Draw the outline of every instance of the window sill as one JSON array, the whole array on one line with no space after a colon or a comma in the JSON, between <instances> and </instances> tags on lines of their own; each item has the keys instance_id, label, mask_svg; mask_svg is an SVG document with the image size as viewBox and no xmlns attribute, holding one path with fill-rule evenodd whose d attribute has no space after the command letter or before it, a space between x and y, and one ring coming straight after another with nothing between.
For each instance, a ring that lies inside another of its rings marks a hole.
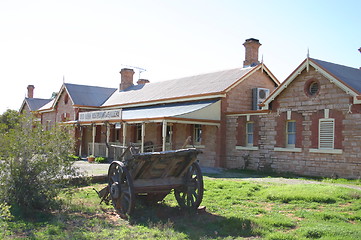
<instances>
[{"instance_id":1,"label":"window sill","mask_svg":"<svg viewBox=\"0 0 361 240\"><path fill-rule=\"evenodd\" d=\"M252 151L260 149L256 146L236 146L236 149L239 150L251 150Z\"/></svg>"},{"instance_id":2,"label":"window sill","mask_svg":"<svg viewBox=\"0 0 361 240\"><path fill-rule=\"evenodd\" d=\"M203 149L205 148L205 145L186 145L186 148L190 148Z\"/></svg>"},{"instance_id":3,"label":"window sill","mask_svg":"<svg viewBox=\"0 0 361 240\"><path fill-rule=\"evenodd\" d=\"M309 152L314 153L320 153L335 154L342 154L343 152L343 150L341 149L309 149Z\"/></svg>"},{"instance_id":4,"label":"window sill","mask_svg":"<svg viewBox=\"0 0 361 240\"><path fill-rule=\"evenodd\" d=\"M302 148L286 148L276 147L275 146L274 151L285 152L302 152Z\"/></svg>"}]
</instances>

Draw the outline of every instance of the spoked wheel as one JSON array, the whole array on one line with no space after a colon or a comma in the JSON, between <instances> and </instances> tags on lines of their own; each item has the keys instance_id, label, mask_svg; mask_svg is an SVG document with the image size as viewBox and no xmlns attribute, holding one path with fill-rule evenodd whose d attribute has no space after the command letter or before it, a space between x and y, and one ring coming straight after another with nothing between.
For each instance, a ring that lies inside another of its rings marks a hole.
<instances>
[{"instance_id":1,"label":"spoked wheel","mask_svg":"<svg viewBox=\"0 0 361 240\"><path fill-rule=\"evenodd\" d=\"M135 198L133 182L129 172L122 162L114 161L110 166L108 172L108 181L111 200L114 207L119 214L124 215L130 215L134 209L135 203Z\"/></svg>"},{"instance_id":2,"label":"spoked wheel","mask_svg":"<svg viewBox=\"0 0 361 240\"><path fill-rule=\"evenodd\" d=\"M197 209L202 201L204 188L203 183L203 178L201 170L198 163L194 162L190 167L187 172L185 176L185 185L182 187L174 191L176 199L181 208Z\"/></svg>"}]
</instances>

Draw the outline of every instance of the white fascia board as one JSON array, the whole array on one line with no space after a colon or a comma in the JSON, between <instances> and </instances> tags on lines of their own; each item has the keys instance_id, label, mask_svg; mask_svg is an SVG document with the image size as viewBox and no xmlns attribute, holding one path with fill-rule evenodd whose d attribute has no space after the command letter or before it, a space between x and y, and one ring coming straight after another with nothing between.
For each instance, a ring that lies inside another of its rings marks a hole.
<instances>
[{"instance_id":1,"label":"white fascia board","mask_svg":"<svg viewBox=\"0 0 361 240\"><path fill-rule=\"evenodd\" d=\"M41 114L44 113L53 112L56 110L52 107L53 108L49 109L37 111L38 112Z\"/></svg>"},{"instance_id":2,"label":"white fascia board","mask_svg":"<svg viewBox=\"0 0 361 240\"><path fill-rule=\"evenodd\" d=\"M355 100L358 95L358 93L357 93L342 82L340 81L336 78L332 76L332 75L325 71L316 64L311 61L310 60L309 64L313 67L325 77L332 83L333 83L348 94L354 97L354 102L355 104Z\"/></svg>"},{"instance_id":3,"label":"white fascia board","mask_svg":"<svg viewBox=\"0 0 361 240\"><path fill-rule=\"evenodd\" d=\"M361 98L360 100L356 98L358 97L357 96L353 96L353 103L356 104L361 104Z\"/></svg>"},{"instance_id":4,"label":"white fascia board","mask_svg":"<svg viewBox=\"0 0 361 240\"><path fill-rule=\"evenodd\" d=\"M261 109L264 110L268 110L269 108L269 103L275 99L285 88L287 88L290 83L307 68L307 64L308 64L314 68L330 81L332 83L333 83L348 94L352 96L353 96L353 103L356 104L360 104L361 100L357 100L356 97L359 95L355 91L348 87L343 83L318 66L318 65L311 61L305 61L299 68L295 70L293 74L283 83L270 95L268 99L266 99L264 103L266 105Z\"/></svg>"},{"instance_id":5,"label":"white fascia board","mask_svg":"<svg viewBox=\"0 0 361 240\"><path fill-rule=\"evenodd\" d=\"M253 69L252 69L244 75L241 77L233 84L229 87L226 88L225 91L226 92L228 93L230 91L246 79L259 69L261 68L260 66L262 65L258 65L258 66L253 67Z\"/></svg>"},{"instance_id":6,"label":"white fascia board","mask_svg":"<svg viewBox=\"0 0 361 240\"><path fill-rule=\"evenodd\" d=\"M262 110L269 110L269 103L273 101L283 90L287 88L290 83L299 75L300 75L303 70L307 67L307 61L305 61L299 68L295 70L293 74L284 82L268 97L269 98L265 100L264 103L265 106L262 107Z\"/></svg>"},{"instance_id":7,"label":"white fascia board","mask_svg":"<svg viewBox=\"0 0 361 240\"><path fill-rule=\"evenodd\" d=\"M70 94L69 93L67 88L66 87L64 87L66 91L66 92L70 99L72 103L73 106L74 104L74 102ZM65 86L65 84L63 85ZM59 97L60 97L60 96L59 95Z\"/></svg>"}]
</instances>

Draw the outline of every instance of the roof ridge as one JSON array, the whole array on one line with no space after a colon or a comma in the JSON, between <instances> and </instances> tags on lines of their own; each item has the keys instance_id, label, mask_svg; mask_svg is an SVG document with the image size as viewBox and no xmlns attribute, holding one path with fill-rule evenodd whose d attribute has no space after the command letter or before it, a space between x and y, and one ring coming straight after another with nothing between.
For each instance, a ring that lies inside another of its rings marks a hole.
<instances>
[{"instance_id":1,"label":"roof ridge","mask_svg":"<svg viewBox=\"0 0 361 240\"><path fill-rule=\"evenodd\" d=\"M183 77L175 78L162 81L157 82L153 82L153 83L157 83L161 82L164 83L164 82L176 80L189 78L194 77L200 76L213 74L223 72L237 70L237 69L241 70L245 70L250 68L254 68L258 66L257 64L256 66L248 67L239 67L227 69L215 71L204 73L200 73L193 75L191 75Z\"/></svg>"},{"instance_id":2,"label":"roof ridge","mask_svg":"<svg viewBox=\"0 0 361 240\"><path fill-rule=\"evenodd\" d=\"M52 98L30 98L27 97L24 99L28 100L32 100L30 99L37 100L52 100Z\"/></svg>"},{"instance_id":3,"label":"roof ridge","mask_svg":"<svg viewBox=\"0 0 361 240\"><path fill-rule=\"evenodd\" d=\"M83 87L90 87L103 88L112 89L116 89L118 88L110 87L104 87L100 86L88 85L82 84L68 83L64 83L64 85L80 86Z\"/></svg>"}]
</instances>

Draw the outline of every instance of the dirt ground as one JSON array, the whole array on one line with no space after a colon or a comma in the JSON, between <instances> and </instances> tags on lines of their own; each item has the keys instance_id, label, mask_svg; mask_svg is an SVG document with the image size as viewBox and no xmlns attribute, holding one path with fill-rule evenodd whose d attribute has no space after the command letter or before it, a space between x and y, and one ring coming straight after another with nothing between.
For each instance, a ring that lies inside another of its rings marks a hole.
<instances>
[{"instance_id":1,"label":"dirt ground","mask_svg":"<svg viewBox=\"0 0 361 240\"><path fill-rule=\"evenodd\" d=\"M261 175L259 176L253 176L249 174L245 174L229 172L218 168L202 167L202 171L204 175L213 178L224 178L228 179L232 178L234 180L244 181L263 182L275 183L286 184L323 184L328 185L341 186L354 189L361 190L361 186L351 185L342 184L328 183L317 181L301 179L294 178L272 177L266 177ZM75 166L79 168L79 171L87 176L92 177L106 176L108 171L109 165L111 164L107 163L100 164L98 163L89 163L85 160L75 161Z\"/></svg>"}]
</instances>

